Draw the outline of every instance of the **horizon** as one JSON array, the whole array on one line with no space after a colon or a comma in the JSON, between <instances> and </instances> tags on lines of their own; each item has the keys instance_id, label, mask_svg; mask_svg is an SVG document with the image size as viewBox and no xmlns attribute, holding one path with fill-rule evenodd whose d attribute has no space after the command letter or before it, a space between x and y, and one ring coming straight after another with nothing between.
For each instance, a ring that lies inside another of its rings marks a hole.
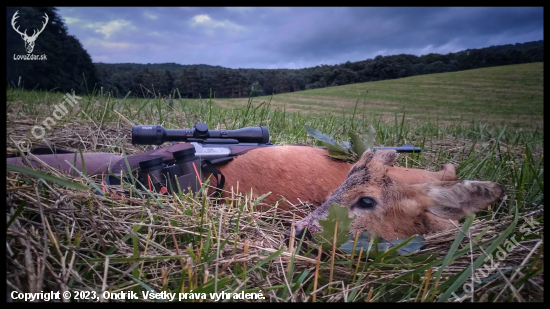
<instances>
[{"instance_id":1,"label":"horizon","mask_svg":"<svg viewBox=\"0 0 550 309\"><path fill-rule=\"evenodd\" d=\"M470 49L543 40L543 7L461 7L363 8L330 7L300 8L233 7L221 8L132 7L112 8L90 7L60 7L57 12L65 22L69 33L77 38L91 56L93 63L116 64L124 63L147 64L174 63L184 65L194 65L203 64L227 68L282 69L297 69L362 61L381 55L409 54L419 56L431 53L446 54Z\"/></svg>"},{"instance_id":2,"label":"horizon","mask_svg":"<svg viewBox=\"0 0 550 309\"><path fill-rule=\"evenodd\" d=\"M113 63L97 62L92 63L96 64L119 65L124 64L152 65L169 64L173 64L185 66L197 66L204 65L214 67L218 67L230 69L265 69L263 68L232 68L224 67L217 65L212 65L204 63L188 64L184 64L173 62L144 63L124 62ZM544 41L545 40L538 40L536 41L532 41L511 43L507 44L497 45L493 45L484 47L476 48L481 49L488 48L494 46L511 45L529 43L533 42ZM335 64L320 64L316 66L335 66L344 64L349 61ZM475 47L470 49L460 50L461 51L446 53L447 54L452 54L476 49ZM294 69L284 68L274 68L277 69L282 69L297 70L309 68L313 67L306 67L304 68L298 68ZM358 62L372 60L375 58L369 58L355 61L353 62ZM424 56L431 53L426 53L428 54L414 55L419 57ZM400 54L393 54L391 55L386 55L382 57L389 56L395 56Z\"/></svg>"}]
</instances>

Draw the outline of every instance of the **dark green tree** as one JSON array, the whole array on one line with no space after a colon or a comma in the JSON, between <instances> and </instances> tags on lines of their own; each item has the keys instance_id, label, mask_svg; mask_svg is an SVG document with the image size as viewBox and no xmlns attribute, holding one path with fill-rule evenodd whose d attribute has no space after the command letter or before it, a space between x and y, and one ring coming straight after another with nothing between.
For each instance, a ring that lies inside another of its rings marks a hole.
<instances>
[{"instance_id":1,"label":"dark green tree","mask_svg":"<svg viewBox=\"0 0 550 309\"><path fill-rule=\"evenodd\" d=\"M91 60L90 56L76 38L68 34L66 26L54 7L8 7L6 23L7 63L7 83L11 86L20 86L26 89L56 90L57 91L68 92L72 89L81 94L86 92L85 77L89 92L99 81L96 75L96 69ZM24 36L17 32L25 34L29 37L42 30L34 39L34 48L30 54L25 47ZM46 60L16 60L19 54L24 56L29 54L46 56ZM17 85L20 77L21 84Z\"/></svg>"}]
</instances>

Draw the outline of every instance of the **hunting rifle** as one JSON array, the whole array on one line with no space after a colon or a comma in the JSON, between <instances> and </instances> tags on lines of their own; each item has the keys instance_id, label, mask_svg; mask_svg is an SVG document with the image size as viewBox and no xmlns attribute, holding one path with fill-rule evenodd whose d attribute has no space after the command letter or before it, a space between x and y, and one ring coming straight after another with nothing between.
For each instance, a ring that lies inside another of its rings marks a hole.
<instances>
[{"instance_id":1,"label":"hunting rifle","mask_svg":"<svg viewBox=\"0 0 550 309\"><path fill-rule=\"evenodd\" d=\"M224 187L225 177L214 165L225 163L232 160L235 156L256 148L278 146L271 143L268 128L264 126L243 128L234 130L209 130L206 123L199 122L191 129L167 129L160 125L138 125L132 126L132 145L161 145L166 142L172 142L173 146L166 148L179 147L188 147L184 149L172 152L174 161L164 162L163 157L148 158L139 162L140 169L139 174L139 180L144 184L148 184L150 189L154 186L158 190L170 193L174 191L178 192L183 188L189 188L193 191L197 190L203 179L202 172L213 174L217 181L217 192L221 193ZM398 147L374 147L374 150L382 148L395 150L399 152L420 152L421 148L410 145L405 145ZM183 146L178 146L177 142L185 142Z\"/></svg>"},{"instance_id":2,"label":"hunting rifle","mask_svg":"<svg viewBox=\"0 0 550 309\"><path fill-rule=\"evenodd\" d=\"M132 144L139 145L159 145L156 149L124 157L109 153L85 153L80 155L61 149L35 148L32 153L41 160L28 160L32 166L48 165L74 174L73 167L80 172L86 170L88 176L100 174L110 174L104 180L103 185L119 185L121 180L120 175L128 181L128 174L138 168L138 180L150 190L154 187L157 192L174 192L191 190L195 193L202 185L204 173L212 174L217 180L217 193L222 191L225 181L225 177L215 166L231 161L235 157L255 148L279 146L271 143L268 128L264 126L249 127L233 130L209 130L207 124L200 122L191 129L166 129L160 125L138 125L132 126ZM402 153L420 153L422 148L411 145L404 145L399 147L373 147L373 150L384 149L392 149ZM21 157L7 158L7 163L19 165L25 165ZM166 142L172 142L172 146L160 148L160 145ZM105 187L102 192L107 192Z\"/></svg>"},{"instance_id":3,"label":"hunting rifle","mask_svg":"<svg viewBox=\"0 0 550 309\"><path fill-rule=\"evenodd\" d=\"M230 160L235 156L255 148L261 147L278 146L271 143L268 128L264 126L254 127L249 127L233 130L208 130L208 125L205 123L197 123L193 129L166 129L160 125L136 125L132 126L132 144L137 145L160 145L166 142L185 142L193 144L196 151L195 155L204 159L210 160L214 164L224 163ZM407 144L399 147L373 147L373 150L384 149L392 149L402 153L420 153L422 148Z\"/></svg>"}]
</instances>

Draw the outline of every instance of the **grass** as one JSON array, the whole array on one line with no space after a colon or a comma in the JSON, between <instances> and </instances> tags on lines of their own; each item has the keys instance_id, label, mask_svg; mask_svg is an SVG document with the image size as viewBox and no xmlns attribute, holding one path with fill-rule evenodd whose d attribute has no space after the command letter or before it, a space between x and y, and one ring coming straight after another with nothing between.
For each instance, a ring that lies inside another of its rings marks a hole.
<instances>
[{"instance_id":1,"label":"grass","mask_svg":"<svg viewBox=\"0 0 550 309\"><path fill-rule=\"evenodd\" d=\"M342 113L343 108L348 115L352 113L358 98L360 111L392 122L394 112L405 113L410 120L433 121L437 116L440 122L479 121L493 125L506 122L511 128L542 128L543 120L543 63L524 64L494 67L448 73L434 74L374 82L354 84L281 94L276 96L271 104L275 109L285 106L287 110L321 114L332 113ZM215 99L216 104L232 106L244 104L245 99ZM257 100L267 100L267 97L261 97Z\"/></svg>"},{"instance_id":2,"label":"grass","mask_svg":"<svg viewBox=\"0 0 550 309\"><path fill-rule=\"evenodd\" d=\"M457 229L426 236L426 244L421 251L408 256L398 256L395 249L379 253L376 246L350 256L337 249L316 256L317 245L301 239L288 248L285 234L293 217L274 208L262 213L255 211L262 195L235 194L217 205L200 194L164 196L132 189L134 198L121 198L93 194L102 179L96 176L84 178L48 169L49 178L38 172L7 170L7 285L10 290L19 292L62 291L112 292L133 291L142 299L142 292L205 293L207 299L185 299L194 302L211 301L208 292L261 292L266 301L322 301L543 301L543 208L544 164L542 118L542 64L535 63L415 77L326 88L244 100L185 100L175 91L167 97L113 99L107 95L109 89L101 89L79 99L78 108L65 117L38 142L30 133L32 127L51 115L62 99L62 94L7 88L7 154L18 154L17 141L27 137L33 144L48 144L72 150L134 154L152 147L130 145L131 124L161 124L168 128L192 127L197 121L205 121L212 129L267 125L273 142L279 144L316 143L303 129L306 124L338 139L345 139L351 127L362 133L372 124L377 132L376 144L389 146L412 143L423 148L422 154L400 155L398 165L436 170L444 163L456 163L459 178L497 181L506 187L506 197L473 217L467 218ZM68 180L88 187L83 191L69 187ZM501 250L506 252L505 260L495 259ZM306 213L309 205L295 205L301 211ZM516 246L509 245L512 238L520 243Z\"/></svg>"}]
</instances>

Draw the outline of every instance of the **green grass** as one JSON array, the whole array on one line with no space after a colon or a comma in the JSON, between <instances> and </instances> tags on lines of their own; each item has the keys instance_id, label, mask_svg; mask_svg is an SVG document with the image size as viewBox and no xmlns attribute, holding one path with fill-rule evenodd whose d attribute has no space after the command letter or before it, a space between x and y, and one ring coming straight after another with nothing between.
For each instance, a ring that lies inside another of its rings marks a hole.
<instances>
[{"instance_id":1,"label":"green grass","mask_svg":"<svg viewBox=\"0 0 550 309\"><path fill-rule=\"evenodd\" d=\"M360 98L359 109L363 113L392 120L394 112L405 113L409 119L421 121L438 119L445 122L468 121L477 121L492 124L506 123L509 127L542 128L543 120L543 62L526 64L503 66L447 73L433 74L373 82L354 84L281 94L274 98L271 106L280 108L284 105L289 110L320 114L333 113L342 113L342 109L347 113L352 113L357 99ZM216 99L215 102L224 105L243 104L243 99ZM266 100L268 97L261 97L256 100Z\"/></svg>"},{"instance_id":2,"label":"green grass","mask_svg":"<svg viewBox=\"0 0 550 309\"><path fill-rule=\"evenodd\" d=\"M312 301L316 285L316 301L435 301L464 296L463 284L471 281L469 274L488 265L483 254L491 254L512 237L525 238L500 266L476 285L475 301L493 301L542 300L543 245L542 224L526 229L526 222L543 222L544 170L542 100L542 63L534 63L431 75L327 88L242 100L186 100L175 91L166 97L112 99L100 90L82 98L77 107L40 141L35 141L29 133L33 125L42 122L62 100L62 94L7 88L7 153L18 153L15 143L25 136L34 144L45 143L66 149L133 154L150 147L130 145L130 124L161 124L168 128L187 128L199 121L205 121L211 129L266 125L275 144L303 143L313 145L315 140L307 136L303 125L308 125L341 140L347 140L350 128L364 134L370 124L377 130L376 144L389 146L412 143L423 148L423 153L400 157L397 165L435 170L443 163L456 163L459 178L495 181L505 186L507 198L461 223L469 235L451 231L427 239L426 248L417 254L401 258L393 249L387 252L363 252L362 259L336 251L323 255L317 266L313 250L299 251L299 243L291 253L284 243L285 232L292 220L273 209L259 214L254 207L261 202L261 196L237 195L218 205L198 194L164 196L138 191L126 183L124 188L140 198L120 200L110 196L102 197L89 190L83 193L63 186L69 180L79 182L91 189L100 185L99 177L80 178L51 171L51 178L23 170L7 170L7 209L9 226L7 230L7 283L10 289L21 291L115 291L196 292L262 292L269 301Z\"/></svg>"}]
</instances>

